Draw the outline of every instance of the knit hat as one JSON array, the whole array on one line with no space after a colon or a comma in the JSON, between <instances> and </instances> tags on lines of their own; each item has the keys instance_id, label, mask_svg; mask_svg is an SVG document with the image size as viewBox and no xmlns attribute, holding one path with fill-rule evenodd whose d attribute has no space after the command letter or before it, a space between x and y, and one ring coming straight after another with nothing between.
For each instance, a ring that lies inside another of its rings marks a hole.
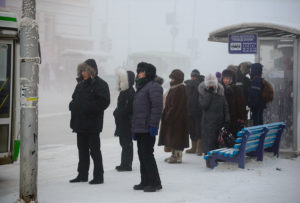
<instances>
[{"instance_id":1,"label":"knit hat","mask_svg":"<svg viewBox=\"0 0 300 203\"><path fill-rule=\"evenodd\" d=\"M253 78L255 76L261 76L262 74L262 70L263 66L259 63L255 63L251 65L250 68L251 69L250 74L251 78Z\"/></svg>"},{"instance_id":2,"label":"knit hat","mask_svg":"<svg viewBox=\"0 0 300 203\"><path fill-rule=\"evenodd\" d=\"M169 78L174 79L174 85L176 85L182 83L184 79L184 74L181 70L177 69L174 69L169 76Z\"/></svg>"},{"instance_id":3,"label":"knit hat","mask_svg":"<svg viewBox=\"0 0 300 203\"><path fill-rule=\"evenodd\" d=\"M198 77L200 77L200 73L199 70L195 69L193 71L192 69L191 76L192 77L200 78Z\"/></svg>"},{"instance_id":4,"label":"knit hat","mask_svg":"<svg viewBox=\"0 0 300 203\"><path fill-rule=\"evenodd\" d=\"M204 83L206 87L218 86L218 81L215 75L213 74L208 74L205 78Z\"/></svg>"},{"instance_id":5,"label":"knit hat","mask_svg":"<svg viewBox=\"0 0 300 203\"><path fill-rule=\"evenodd\" d=\"M216 74L215 74L219 82L221 81L222 74L220 72L216 72Z\"/></svg>"}]
</instances>

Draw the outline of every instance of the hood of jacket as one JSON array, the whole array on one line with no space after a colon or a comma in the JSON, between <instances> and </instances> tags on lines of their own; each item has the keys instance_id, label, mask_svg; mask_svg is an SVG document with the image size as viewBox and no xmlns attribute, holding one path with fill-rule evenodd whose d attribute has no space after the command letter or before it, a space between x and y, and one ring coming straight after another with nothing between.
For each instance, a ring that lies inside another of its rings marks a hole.
<instances>
[{"instance_id":1,"label":"hood of jacket","mask_svg":"<svg viewBox=\"0 0 300 203\"><path fill-rule=\"evenodd\" d=\"M81 78L82 77L81 73L84 71L89 73L90 76L93 80L98 74L98 70L96 62L92 59L89 59L84 62L78 65L77 70L77 74L78 78Z\"/></svg>"},{"instance_id":2,"label":"hood of jacket","mask_svg":"<svg viewBox=\"0 0 300 203\"><path fill-rule=\"evenodd\" d=\"M119 70L118 68L116 72L117 80L117 90L119 91L123 91L128 89L134 85L135 75L132 71L126 71L125 69L121 68Z\"/></svg>"},{"instance_id":3,"label":"hood of jacket","mask_svg":"<svg viewBox=\"0 0 300 203\"><path fill-rule=\"evenodd\" d=\"M125 69L121 68L119 69L117 69L116 72L117 79L116 82L117 83L116 87L118 91L122 91L128 89L129 87L129 85L127 73Z\"/></svg>"}]
</instances>

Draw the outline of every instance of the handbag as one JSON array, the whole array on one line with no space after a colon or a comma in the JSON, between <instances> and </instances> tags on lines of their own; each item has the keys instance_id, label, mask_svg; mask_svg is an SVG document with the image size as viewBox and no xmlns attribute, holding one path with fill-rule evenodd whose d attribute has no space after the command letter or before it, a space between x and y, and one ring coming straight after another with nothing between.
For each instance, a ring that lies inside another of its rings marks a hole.
<instances>
[{"instance_id":1,"label":"handbag","mask_svg":"<svg viewBox=\"0 0 300 203\"><path fill-rule=\"evenodd\" d=\"M230 148L232 148L234 146L236 138L233 135L226 127L222 127L219 131L218 137L217 139L218 147L221 148L225 147Z\"/></svg>"}]
</instances>

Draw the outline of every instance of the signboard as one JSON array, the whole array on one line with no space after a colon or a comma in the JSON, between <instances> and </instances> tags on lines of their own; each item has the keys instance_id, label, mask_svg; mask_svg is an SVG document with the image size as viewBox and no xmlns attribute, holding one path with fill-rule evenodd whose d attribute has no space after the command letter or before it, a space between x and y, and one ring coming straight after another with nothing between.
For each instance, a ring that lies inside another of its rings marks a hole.
<instances>
[{"instance_id":1,"label":"signboard","mask_svg":"<svg viewBox=\"0 0 300 203\"><path fill-rule=\"evenodd\" d=\"M257 50L257 34L231 34L229 35L228 44L228 49L230 54L256 54Z\"/></svg>"}]
</instances>

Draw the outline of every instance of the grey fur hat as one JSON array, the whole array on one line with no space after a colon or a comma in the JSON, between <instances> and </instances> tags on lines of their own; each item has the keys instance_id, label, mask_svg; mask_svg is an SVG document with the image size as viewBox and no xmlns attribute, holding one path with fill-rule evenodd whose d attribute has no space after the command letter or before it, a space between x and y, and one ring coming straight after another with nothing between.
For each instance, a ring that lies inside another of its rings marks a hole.
<instances>
[{"instance_id":1,"label":"grey fur hat","mask_svg":"<svg viewBox=\"0 0 300 203\"><path fill-rule=\"evenodd\" d=\"M253 63L249 62L245 61L247 62L243 62L239 64L239 68L241 72L245 75L249 74L250 72L250 67L252 64Z\"/></svg>"},{"instance_id":2,"label":"grey fur hat","mask_svg":"<svg viewBox=\"0 0 300 203\"><path fill-rule=\"evenodd\" d=\"M208 74L205 78L204 83L206 87L217 86L218 86L218 82L217 77L213 74Z\"/></svg>"}]
</instances>

